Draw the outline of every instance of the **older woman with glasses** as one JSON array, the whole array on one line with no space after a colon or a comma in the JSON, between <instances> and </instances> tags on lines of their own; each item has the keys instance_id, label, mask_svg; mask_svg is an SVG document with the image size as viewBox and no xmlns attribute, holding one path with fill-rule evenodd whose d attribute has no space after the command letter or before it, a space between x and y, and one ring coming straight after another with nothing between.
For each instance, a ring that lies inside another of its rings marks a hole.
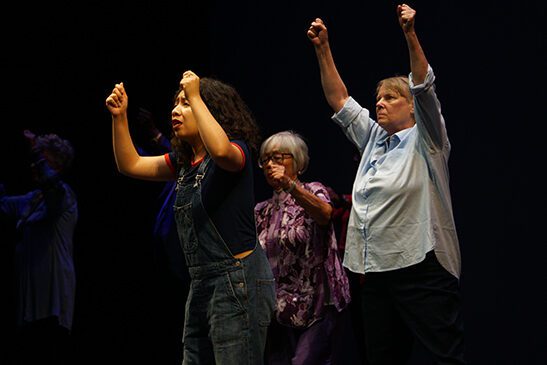
<instances>
[{"instance_id":1,"label":"older woman with glasses","mask_svg":"<svg viewBox=\"0 0 547 365\"><path fill-rule=\"evenodd\" d=\"M276 300L275 320L271 323L266 354L268 364L329 364L333 355L334 331L341 312L350 301L348 280L337 252L337 244L331 216L332 208L326 187L318 182L303 183L299 178L306 169L309 161L308 148L302 137L291 131L284 131L271 136L263 142L260 151L259 166L263 171L267 182L273 189L273 197L256 205L255 214L259 241L266 252L276 280Z\"/></svg>"}]
</instances>

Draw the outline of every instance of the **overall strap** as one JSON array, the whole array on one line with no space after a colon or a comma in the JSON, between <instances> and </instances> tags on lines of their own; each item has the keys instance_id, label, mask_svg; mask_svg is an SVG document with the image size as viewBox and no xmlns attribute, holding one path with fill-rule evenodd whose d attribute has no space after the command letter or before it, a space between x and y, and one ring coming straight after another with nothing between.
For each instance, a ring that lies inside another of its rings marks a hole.
<instances>
[{"instance_id":1,"label":"overall strap","mask_svg":"<svg viewBox=\"0 0 547 365\"><path fill-rule=\"evenodd\" d=\"M199 167L197 173L195 177L195 180L194 187L198 186L201 184L201 180L204 178L206 169L211 158L210 155L207 154L202 162Z\"/></svg>"},{"instance_id":2,"label":"overall strap","mask_svg":"<svg viewBox=\"0 0 547 365\"><path fill-rule=\"evenodd\" d=\"M178 191L183 182L185 176L186 170L186 168L182 165L181 165L178 176L176 182L175 191Z\"/></svg>"}]
</instances>

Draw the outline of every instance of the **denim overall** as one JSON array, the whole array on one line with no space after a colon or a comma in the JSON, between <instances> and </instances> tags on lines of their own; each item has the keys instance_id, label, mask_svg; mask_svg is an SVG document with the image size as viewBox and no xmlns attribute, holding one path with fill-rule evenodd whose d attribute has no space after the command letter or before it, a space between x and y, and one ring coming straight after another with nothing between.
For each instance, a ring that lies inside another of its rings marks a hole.
<instances>
[{"instance_id":1,"label":"denim overall","mask_svg":"<svg viewBox=\"0 0 547 365\"><path fill-rule=\"evenodd\" d=\"M262 365L267 331L275 306L275 292L273 275L269 263L261 247L258 243L251 254L242 259L235 259L207 214L202 203L201 190L201 183L211 158L207 155L200 165L194 181L183 182L185 170L181 169L177 183L177 194L174 207L178 233L192 281L186 304L184 336L184 357L183 364Z\"/></svg>"}]
</instances>

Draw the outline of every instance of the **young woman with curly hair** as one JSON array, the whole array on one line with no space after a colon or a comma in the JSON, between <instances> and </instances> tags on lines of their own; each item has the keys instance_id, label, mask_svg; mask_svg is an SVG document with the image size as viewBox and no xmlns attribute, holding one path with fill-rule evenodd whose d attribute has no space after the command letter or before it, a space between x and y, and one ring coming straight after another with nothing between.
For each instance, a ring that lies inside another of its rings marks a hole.
<instances>
[{"instance_id":1,"label":"young woman with curly hair","mask_svg":"<svg viewBox=\"0 0 547 365\"><path fill-rule=\"evenodd\" d=\"M252 159L257 146L258 129L248 108L234 88L220 81L208 78L201 79L190 70L183 74L172 112L173 152L162 156L140 156L135 149L129 133L127 115L128 99L123 84L117 84L105 102L112 115L114 152L119 172L143 180L177 180L177 194L174 207L178 233L192 281L186 305L184 336L184 364L262 364L267 329L273 312L275 297L273 276L266 255L257 241L254 217L254 201Z\"/></svg>"}]
</instances>

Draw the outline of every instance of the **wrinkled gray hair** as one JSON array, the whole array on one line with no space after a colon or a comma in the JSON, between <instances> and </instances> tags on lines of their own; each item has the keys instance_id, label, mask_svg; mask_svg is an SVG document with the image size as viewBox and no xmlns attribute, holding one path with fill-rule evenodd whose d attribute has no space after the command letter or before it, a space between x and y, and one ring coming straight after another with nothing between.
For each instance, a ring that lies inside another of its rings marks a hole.
<instances>
[{"instance_id":1,"label":"wrinkled gray hair","mask_svg":"<svg viewBox=\"0 0 547 365\"><path fill-rule=\"evenodd\" d=\"M307 168L309 163L308 147L302 136L295 132L290 130L276 133L267 138L262 144L260 148L260 158L275 151L283 153L291 153L293 157L293 161L295 169L300 176Z\"/></svg>"}]
</instances>

